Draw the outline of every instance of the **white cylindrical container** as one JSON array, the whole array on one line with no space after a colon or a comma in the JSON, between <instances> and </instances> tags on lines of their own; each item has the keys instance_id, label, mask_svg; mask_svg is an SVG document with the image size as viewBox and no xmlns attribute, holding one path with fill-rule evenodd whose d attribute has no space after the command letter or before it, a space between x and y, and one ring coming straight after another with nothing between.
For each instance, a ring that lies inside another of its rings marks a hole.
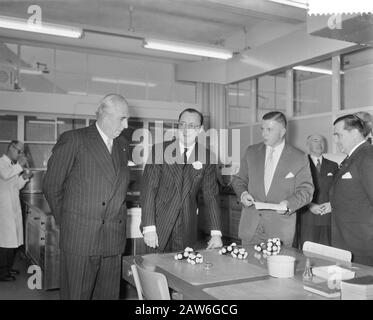
<instances>
[{"instance_id":1,"label":"white cylindrical container","mask_svg":"<svg viewBox=\"0 0 373 320\"><path fill-rule=\"evenodd\" d=\"M273 277L282 278L290 278L294 276L294 274L295 258L291 256L281 255L274 255L276 256L271 256L267 257L267 263L269 275Z\"/></svg>"}]
</instances>

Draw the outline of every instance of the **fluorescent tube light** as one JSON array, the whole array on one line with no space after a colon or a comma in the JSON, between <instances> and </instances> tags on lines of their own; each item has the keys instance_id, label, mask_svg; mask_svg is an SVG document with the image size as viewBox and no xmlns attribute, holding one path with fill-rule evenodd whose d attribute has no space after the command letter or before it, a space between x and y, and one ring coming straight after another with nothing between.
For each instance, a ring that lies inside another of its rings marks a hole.
<instances>
[{"instance_id":1,"label":"fluorescent tube light","mask_svg":"<svg viewBox=\"0 0 373 320\"><path fill-rule=\"evenodd\" d=\"M332 70L320 68L305 66L296 66L292 69L303 71L306 71L316 73L318 73L332 75ZM344 72L342 71L339 72L342 74L344 74Z\"/></svg>"},{"instance_id":2,"label":"fluorescent tube light","mask_svg":"<svg viewBox=\"0 0 373 320\"><path fill-rule=\"evenodd\" d=\"M21 69L18 71L22 74L40 75L42 75L42 71L41 70L27 69Z\"/></svg>"},{"instance_id":3,"label":"fluorescent tube light","mask_svg":"<svg viewBox=\"0 0 373 320\"><path fill-rule=\"evenodd\" d=\"M285 5L297 7L303 9L308 9L308 2L306 1L300 1L282 0L270 0L268 1L274 2Z\"/></svg>"},{"instance_id":4,"label":"fluorescent tube light","mask_svg":"<svg viewBox=\"0 0 373 320\"><path fill-rule=\"evenodd\" d=\"M119 79L115 79L100 77L92 77L92 81L108 83L119 84L133 85L136 86L153 87L157 86L157 84L149 82L136 81L132 80Z\"/></svg>"},{"instance_id":5,"label":"fluorescent tube light","mask_svg":"<svg viewBox=\"0 0 373 320\"><path fill-rule=\"evenodd\" d=\"M237 93L238 92L229 92L228 95L231 96L245 96L245 93L241 92Z\"/></svg>"},{"instance_id":6,"label":"fluorescent tube light","mask_svg":"<svg viewBox=\"0 0 373 320\"><path fill-rule=\"evenodd\" d=\"M39 33L67 37L76 38L80 38L83 32L82 29L74 27L54 24L48 23L35 24L29 23L25 20L11 17L0 16L0 27L9 29Z\"/></svg>"},{"instance_id":7,"label":"fluorescent tube light","mask_svg":"<svg viewBox=\"0 0 373 320\"><path fill-rule=\"evenodd\" d=\"M84 96L88 95L87 92L75 91L69 91L66 93L73 95L79 95Z\"/></svg>"},{"instance_id":8,"label":"fluorescent tube light","mask_svg":"<svg viewBox=\"0 0 373 320\"><path fill-rule=\"evenodd\" d=\"M224 49L212 47L202 46L191 44L163 40L149 39L145 39L143 45L145 48L171 52L187 54L208 57L226 60L232 58L233 54L231 51Z\"/></svg>"}]
</instances>

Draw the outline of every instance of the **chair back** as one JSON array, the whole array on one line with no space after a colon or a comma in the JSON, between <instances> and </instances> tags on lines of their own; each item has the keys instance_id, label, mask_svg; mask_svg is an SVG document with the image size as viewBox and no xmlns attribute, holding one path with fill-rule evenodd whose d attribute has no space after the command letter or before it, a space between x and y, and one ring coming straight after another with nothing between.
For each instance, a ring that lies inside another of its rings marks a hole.
<instances>
[{"instance_id":1,"label":"chair back","mask_svg":"<svg viewBox=\"0 0 373 320\"><path fill-rule=\"evenodd\" d=\"M134 261L134 263L131 267L137 292L138 294L139 300L171 300L167 281L166 276L161 273L153 271L148 270L140 266Z\"/></svg>"},{"instance_id":2,"label":"chair back","mask_svg":"<svg viewBox=\"0 0 373 320\"><path fill-rule=\"evenodd\" d=\"M352 256L351 252L346 250L341 249L330 246L324 245L317 243L309 241L305 241L302 250L308 252L340 260L342 261L351 262Z\"/></svg>"}]
</instances>

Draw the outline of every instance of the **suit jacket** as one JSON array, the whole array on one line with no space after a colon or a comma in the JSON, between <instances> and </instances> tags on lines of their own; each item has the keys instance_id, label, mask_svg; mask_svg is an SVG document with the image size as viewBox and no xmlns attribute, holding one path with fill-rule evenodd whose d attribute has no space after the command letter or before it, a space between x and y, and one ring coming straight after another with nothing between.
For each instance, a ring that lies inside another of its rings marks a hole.
<instances>
[{"instance_id":1,"label":"suit jacket","mask_svg":"<svg viewBox=\"0 0 373 320\"><path fill-rule=\"evenodd\" d=\"M332 245L336 247L348 250L356 255L369 256L373 256L373 147L369 143L365 142L356 149L347 160L343 162L341 168L335 176L332 189L331 204L333 209L332 220Z\"/></svg>"},{"instance_id":2,"label":"suit jacket","mask_svg":"<svg viewBox=\"0 0 373 320\"><path fill-rule=\"evenodd\" d=\"M313 182L315 188L312 200L311 202L317 204L321 204L329 202L329 192L331 188L333 181L334 175L338 169L338 164L325 158L322 159L322 162L320 171L319 173L315 165L310 156L309 155L309 160L310 166ZM299 212L301 220L301 225L316 226L321 226L330 225L331 221L331 214L319 215L315 215L308 209L308 205Z\"/></svg>"},{"instance_id":3,"label":"suit jacket","mask_svg":"<svg viewBox=\"0 0 373 320\"><path fill-rule=\"evenodd\" d=\"M183 170L182 157L179 148L179 142L175 140L153 146L150 161L146 164L143 175L141 185L142 227L146 226L155 225L157 231L159 246L159 250L163 251L168 241L176 221L179 216L182 220L182 235L185 246L192 246L195 242L197 238L197 198L198 192L202 189L204 197L204 201L210 220L210 225L212 230L221 230L220 217L220 210L218 200L219 192L216 174L216 166L210 163L209 149L202 148L204 155L198 155L198 144L196 144L192 153L188 160L188 163ZM163 158L163 154L167 154L167 150L173 150L172 156L177 159L178 163L172 163ZM202 164L200 169L196 164L195 167L191 164L198 161Z\"/></svg>"},{"instance_id":4,"label":"suit jacket","mask_svg":"<svg viewBox=\"0 0 373 320\"><path fill-rule=\"evenodd\" d=\"M314 189L308 160L305 154L301 151L285 143L284 148L278 162L268 194L265 196L264 179L264 170L266 147L264 143L260 143L248 147L243 158L242 158L239 172L233 179L232 185L239 199L244 191L248 191L256 201L271 203L279 203L284 200L288 200L288 208L293 212L307 204L311 201ZM248 208L243 208L239 226L239 238L250 241L253 237L260 220L260 214L270 213L274 227L278 226L282 231L287 230L284 234L289 234L289 238L293 238L296 218L295 214L288 216L276 214L271 211L262 210L259 212L254 205ZM292 177L286 178L291 173Z\"/></svg>"},{"instance_id":5,"label":"suit jacket","mask_svg":"<svg viewBox=\"0 0 373 320\"><path fill-rule=\"evenodd\" d=\"M112 155L110 154L94 123L89 127L65 132L61 135L52 151L43 185L43 191L56 221L60 226L60 247L62 251L85 256L97 255L108 256L124 253L126 239L126 208L125 197L129 181L128 156L128 148L124 137L120 136L113 141Z\"/></svg>"}]
</instances>

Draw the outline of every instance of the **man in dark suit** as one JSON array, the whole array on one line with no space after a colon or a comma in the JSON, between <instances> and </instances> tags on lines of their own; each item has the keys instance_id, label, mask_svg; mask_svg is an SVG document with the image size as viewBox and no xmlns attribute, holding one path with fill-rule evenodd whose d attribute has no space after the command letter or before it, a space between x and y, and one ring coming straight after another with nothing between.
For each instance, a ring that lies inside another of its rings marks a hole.
<instances>
[{"instance_id":1,"label":"man in dark suit","mask_svg":"<svg viewBox=\"0 0 373 320\"><path fill-rule=\"evenodd\" d=\"M325 138L318 134L312 134L307 139L307 145L309 149L309 161L313 182L315 189L312 201L309 205L301 209L298 215L301 221L300 238L301 248L305 241L310 241L331 246L331 206L329 200L329 192L332 185L334 175L338 168L338 164L323 157L322 155L325 151Z\"/></svg>"},{"instance_id":2,"label":"man in dark suit","mask_svg":"<svg viewBox=\"0 0 373 320\"><path fill-rule=\"evenodd\" d=\"M124 251L126 239L126 208L125 197L129 181L128 156L128 148L125 139L120 135L123 129L128 127L128 104L122 96L115 94L109 94L101 100L97 113L97 121L89 127L65 132L61 135L53 149L44 181L43 191L56 221L60 226L60 293L61 299L119 299L119 293L121 273L121 255Z\"/></svg>"},{"instance_id":3,"label":"man in dark suit","mask_svg":"<svg viewBox=\"0 0 373 320\"><path fill-rule=\"evenodd\" d=\"M216 173L216 165L210 163L209 151L200 144L196 143L196 139L203 129L203 115L197 110L191 108L183 111L179 117L179 129L176 135L176 140L170 141L155 145L152 150L151 156L147 163L143 174L141 186L142 224L145 244L151 248L157 248L157 252L179 251L188 246L193 248L197 239L197 193L202 189L204 200L210 220L211 238L208 244L208 248L222 247L220 228L220 210L218 202L218 187ZM158 147L161 152L156 152Z\"/></svg>"},{"instance_id":4,"label":"man in dark suit","mask_svg":"<svg viewBox=\"0 0 373 320\"><path fill-rule=\"evenodd\" d=\"M350 114L337 118L334 123L334 135L337 145L341 151L347 155L346 159L342 161L340 168L334 179L331 200L331 204L333 212L332 217L332 245L339 248L348 250L352 252L354 262L373 266L373 146L368 143L365 139L369 131L362 120L355 115Z\"/></svg>"},{"instance_id":5,"label":"man in dark suit","mask_svg":"<svg viewBox=\"0 0 373 320\"><path fill-rule=\"evenodd\" d=\"M262 130L263 142L248 147L241 161L239 172L233 179L233 187L243 206L239 227L239 237L244 245L261 243L269 238L279 237L285 245L291 246L294 238L296 223L296 211L311 202L314 189L308 159L304 153L286 143L285 136L287 123L285 115L277 110L264 115L262 119ZM276 211L272 210L257 210L254 204L256 202L264 202L274 204L279 204L281 208Z\"/></svg>"}]
</instances>

